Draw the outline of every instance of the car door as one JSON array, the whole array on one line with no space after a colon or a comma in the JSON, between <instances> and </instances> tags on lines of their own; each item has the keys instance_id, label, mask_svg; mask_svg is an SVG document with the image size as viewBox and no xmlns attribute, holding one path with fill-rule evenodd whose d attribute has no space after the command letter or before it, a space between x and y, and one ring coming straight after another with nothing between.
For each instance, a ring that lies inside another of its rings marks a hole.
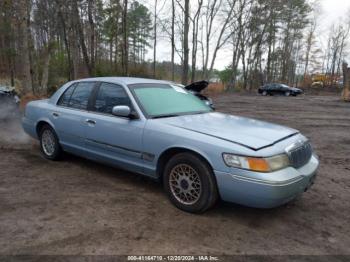
<instances>
[{"instance_id":1,"label":"car door","mask_svg":"<svg viewBox=\"0 0 350 262\"><path fill-rule=\"evenodd\" d=\"M94 82L79 82L81 83L76 83L69 87L62 95L58 101L57 105L51 115L53 123L61 144L65 150L75 153L79 153L84 151L85 135L85 129L86 127L85 122L88 105L93 90L96 83Z\"/></svg>"},{"instance_id":2,"label":"car door","mask_svg":"<svg viewBox=\"0 0 350 262\"><path fill-rule=\"evenodd\" d=\"M283 85L282 88L282 94L286 94L287 92L291 93L291 88L287 86Z\"/></svg>"},{"instance_id":3,"label":"car door","mask_svg":"<svg viewBox=\"0 0 350 262\"><path fill-rule=\"evenodd\" d=\"M278 87L278 93L279 95L283 95L285 93L285 89L284 85L279 84Z\"/></svg>"},{"instance_id":4,"label":"car door","mask_svg":"<svg viewBox=\"0 0 350 262\"><path fill-rule=\"evenodd\" d=\"M271 91L270 92L274 95L278 94L278 86L276 84L272 84L270 88Z\"/></svg>"},{"instance_id":5,"label":"car door","mask_svg":"<svg viewBox=\"0 0 350 262\"><path fill-rule=\"evenodd\" d=\"M102 82L96 91L90 111L86 120L86 148L89 150L91 157L102 161L106 161L132 171L139 172L143 172L142 138L145 121L140 119L131 119L124 117L117 117L112 114L112 107L119 105L128 105L133 111L133 105L128 95L123 87L116 84Z\"/></svg>"},{"instance_id":6,"label":"car door","mask_svg":"<svg viewBox=\"0 0 350 262\"><path fill-rule=\"evenodd\" d=\"M273 94L273 85L269 84L264 87L264 91L267 91L268 94Z\"/></svg>"}]
</instances>

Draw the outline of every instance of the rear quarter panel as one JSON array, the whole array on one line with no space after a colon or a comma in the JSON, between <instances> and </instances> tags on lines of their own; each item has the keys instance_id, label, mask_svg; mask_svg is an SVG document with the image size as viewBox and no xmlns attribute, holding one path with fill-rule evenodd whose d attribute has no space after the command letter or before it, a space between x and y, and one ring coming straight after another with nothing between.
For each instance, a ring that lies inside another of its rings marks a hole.
<instances>
[{"instance_id":1,"label":"rear quarter panel","mask_svg":"<svg viewBox=\"0 0 350 262\"><path fill-rule=\"evenodd\" d=\"M30 102L26 105L25 112L24 116L22 120L22 125L26 133L27 133L32 137L38 139L38 135L36 129L37 126L40 121L44 121L51 125L54 129L55 127L51 120L50 119L50 113L53 109L54 105L50 104L48 99L44 99L46 100L39 100Z\"/></svg>"}]
</instances>

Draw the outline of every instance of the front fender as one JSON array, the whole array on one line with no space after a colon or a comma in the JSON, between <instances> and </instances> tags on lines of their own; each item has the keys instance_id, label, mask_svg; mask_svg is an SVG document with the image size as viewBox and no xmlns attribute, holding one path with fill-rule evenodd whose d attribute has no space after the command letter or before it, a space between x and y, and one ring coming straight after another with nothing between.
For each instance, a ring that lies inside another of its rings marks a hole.
<instances>
[{"instance_id":1,"label":"front fender","mask_svg":"<svg viewBox=\"0 0 350 262\"><path fill-rule=\"evenodd\" d=\"M190 146L183 144L175 144L165 148L165 149L157 156L156 161L157 164L160 158L164 153L168 151L177 149L178 150L184 150L193 152L199 155L205 159L213 169L213 163L209 156L206 152L202 150L198 147L194 146Z\"/></svg>"},{"instance_id":2,"label":"front fender","mask_svg":"<svg viewBox=\"0 0 350 262\"><path fill-rule=\"evenodd\" d=\"M146 125L143 136L143 144L144 152L155 156L152 162L149 161L145 162L146 169L153 170L152 174L156 170L159 160L163 153L172 149L182 149L191 151L203 157L214 170L218 170L228 172L229 168L223 163L222 154L228 146L239 148L240 146L202 134L196 134L191 131L175 127L170 129L170 128L164 125L159 125L154 122L148 122Z\"/></svg>"}]
</instances>

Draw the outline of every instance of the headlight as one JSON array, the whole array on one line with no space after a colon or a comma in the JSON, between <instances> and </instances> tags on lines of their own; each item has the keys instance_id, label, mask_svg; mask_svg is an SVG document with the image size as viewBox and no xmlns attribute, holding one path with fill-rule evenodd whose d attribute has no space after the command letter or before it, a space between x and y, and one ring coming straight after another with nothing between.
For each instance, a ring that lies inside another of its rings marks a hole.
<instances>
[{"instance_id":1,"label":"headlight","mask_svg":"<svg viewBox=\"0 0 350 262\"><path fill-rule=\"evenodd\" d=\"M282 154L271 157L265 158L247 157L224 153L223 156L224 161L227 166L240 168L254 171L263 172L270 172L278 170L289 166L289 159L286 154Z\"/></svg>"}]
</instances>

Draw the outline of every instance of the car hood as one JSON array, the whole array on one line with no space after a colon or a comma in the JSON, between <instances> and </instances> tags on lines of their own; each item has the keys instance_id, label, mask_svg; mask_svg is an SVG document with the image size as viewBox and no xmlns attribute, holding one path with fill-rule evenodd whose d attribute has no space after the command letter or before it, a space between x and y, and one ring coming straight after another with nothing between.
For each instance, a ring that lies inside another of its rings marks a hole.
<instances>
[{"instance_id":1,"label":"car hood","mask_svg":"<svg viewBox=\"0 0 350 262\"><path fill-rule=\"evenodd\" d=\"M198 114L158 119L155 121L161 121L163 124L188 130L198 133L207 135L243 146L256 151L273 145L287 138L299 133L297 130L282 126L249 118L241 117L214 112L212 113Z\"/></svg>"},{"instance_id":2,"label":"car hood","mask_svg":"<svg viewBox=\"0 0 350 262\"><path fill-rule=\"evenodd\" d=\"M191 91L198 92L198 93L205 89L209 84L209 82L205 81L200 81L192 83L189 85L185 86L185 89Z\"/></svg>"}]
</instances>

